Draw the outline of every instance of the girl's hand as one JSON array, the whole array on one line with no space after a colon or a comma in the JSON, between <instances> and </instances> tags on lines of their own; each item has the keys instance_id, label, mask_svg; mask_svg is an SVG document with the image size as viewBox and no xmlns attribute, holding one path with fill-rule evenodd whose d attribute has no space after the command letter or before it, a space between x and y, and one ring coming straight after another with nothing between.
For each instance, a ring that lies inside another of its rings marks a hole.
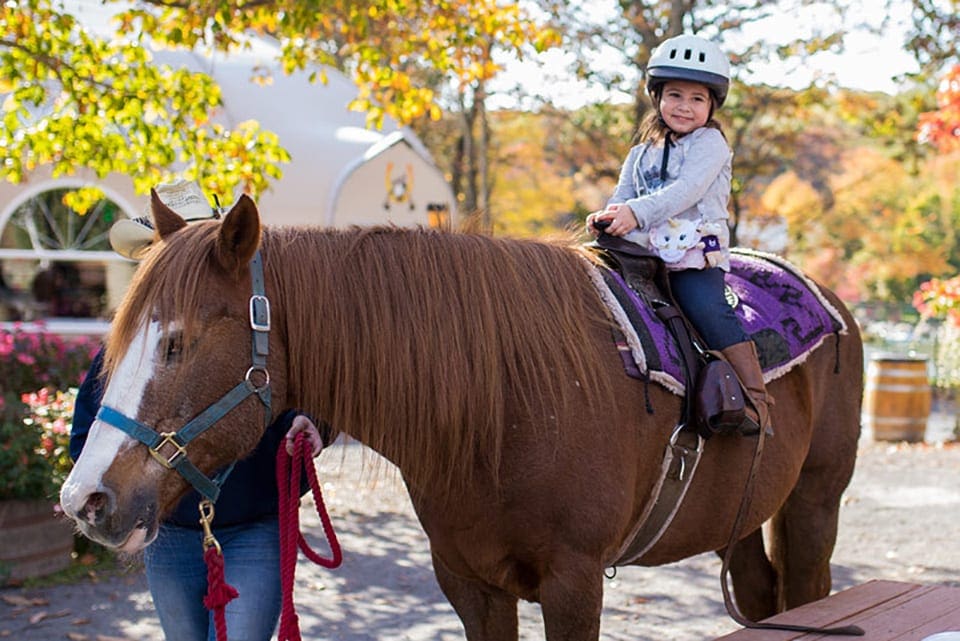
<instances>
[{"instance_id":1,"label":"girl's hand","mask_svg":"<svg viewBox=\"0 0 960 641\"><path fill-rule=\"evenodd\" d=\"M611 204L602 212L597 212L590 214L587 218L588 229L596 236L600 233L595 227L595 223L599 221L609 221L609 225L605 228L606 233L616 236L623 236L634 229L638 227L637 221L631 208L625 204Z\"/></svg>"},{"instance_id":2,"label":"girl's hand","mask_svg":"<svg viewBox=\"0 0 960 641\"><path fill-rule=\"evenodd\" d=\"M602 216L603 212L597 211L592 213L587 216L585 221L586 227L587 232L595 237L599 236L601 230L594 225L600 218L598 217Z\"/></svg>"},{"instance_id":3,"label":"girl's hand","mask_svg":"<svg viewBox=\"0 0 960 641\"><path fill-rule=\"evenodd\" d=\"M292 456L293 455L294 439L299 432L305 432L307 439L311 446L311 454L314 458L321 452L323 445L321 437L317 428L311 419L307 416L303 414L299 414L293 419L292 424L285 437L285 445L287 453Z\"/></svg>"}]
</instances>

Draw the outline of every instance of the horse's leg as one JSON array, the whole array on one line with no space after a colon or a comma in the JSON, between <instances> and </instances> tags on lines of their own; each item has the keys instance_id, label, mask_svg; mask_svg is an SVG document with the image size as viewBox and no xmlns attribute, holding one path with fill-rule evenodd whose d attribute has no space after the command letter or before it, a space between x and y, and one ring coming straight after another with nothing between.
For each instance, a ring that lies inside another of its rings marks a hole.
<instances>
[{"instance_id":1,"label":"horse's leg","mask_svg":"<svg viewBox=\"0 0 960 641\"><path fill-rule=\"evenodd\" d=\"M735 544L729 566L735 599L740 612L751 620L758 621L777 613L777 574L765 552L762 534L762 529L758 529ZM726 548L717 551L722 559L725 554Z\"/></svg>"},{"instance_id":2,"label":"horse's leg","mask_svg":"<svg viewBox=\"0 0 960 641\"><path fill-rule=\"evenodd\" d=\"M771 520L770 558L780 577L779 609L789 609L827 596L831 588L830 559L836 542L841 498L853 474L860 431L863 351L853 318L846 314L847 322L853 334L833 337L839 344L822 347L807 363L819 361L819 371L812 366L803 368L806 377L797 378L802 401L798 406L812 410L811 421L813 428L809 448L796 483L784 504ZM846 312L843 304L831 294L830 298L839 310Z\"/></svg>"},{"instance_id":3,"label":"horse's leg","mask_svg":"<svg viewBox=\"0 0 960 641\"><path fill-rule=\"evenodd\" d=\"M544 621L546 641L598 641L603 596L603 569L597 566L597 558L584 558L580 563L572 555L551 564L549 573L541 578L540 589L540 601Z\"/></svg>"},{"instance_id":4,"label":"horse's leg","mask_svg":"<svg viewBox=\"0 0 960 641\"><path fill-rule=\"evenodd\" d=\"M817 478L817 474L804 472L798 484L781 509L771 521L771 558L781 577L780 609L789 609L827 596L831 588L830 560L836 539L842 488L833 487Z\"/></svg>"},{"instance_id":5,"label":"horse's leg","mask_svg":"<svg viewBox=\"0 0 960 641\"><path fill-rule=\"evenodd\" d=\"M456 575L449 571L441 560L433 555L434 571L441 589L462 621L468 641L518 641L518 628L517 597L489 586Z\"/></svg>"}]
</instances>

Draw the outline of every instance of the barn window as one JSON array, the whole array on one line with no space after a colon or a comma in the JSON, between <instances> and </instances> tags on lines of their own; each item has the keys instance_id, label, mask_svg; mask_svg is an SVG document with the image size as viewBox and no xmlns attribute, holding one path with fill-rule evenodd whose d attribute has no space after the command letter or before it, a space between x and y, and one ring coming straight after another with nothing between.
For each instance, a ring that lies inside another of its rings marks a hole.
<instances>
[{"instance_id":1,"label":"barn window","mask_svg":"<svg viewBox=\"0 0 960 641\"><path fill-rule=\"evenodd\" d=\"M108 229L123 213L118 205L108 199L99 200L84 216L63 204L63 196L70 191L70 187L60 187L38 193L24 201L10 214L0 234L0 321L37 320L48 318L104 318L107 314L107 266L120 258L109 248Z\"/></svg>"}]
</instances>

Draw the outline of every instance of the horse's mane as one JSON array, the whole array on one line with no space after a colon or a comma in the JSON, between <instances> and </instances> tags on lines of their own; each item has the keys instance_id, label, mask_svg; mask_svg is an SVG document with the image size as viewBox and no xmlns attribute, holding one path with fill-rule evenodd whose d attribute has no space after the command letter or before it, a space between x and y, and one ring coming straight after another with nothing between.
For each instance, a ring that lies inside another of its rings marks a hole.
<instances>
[{"instance_id":1,"label":"horse's mane","mask_svg":"<svg viewBox=\"0 0 960 641\"><path fill-rule=\"evenodd\" d=\"M135 334L149 320L156 320L164 327L176 322L182 323L185 337L192 338L195 334L198 321L196 314L202 300L208 295L206 290L208 271L214 264L212 252L219 228L218 221L191 224L173 236L169 242L161 241L154 243L147 252L135 273L127 293L118 308L106 340L103 375L109 377L130 345Z\"/></svg>"},{"instance_id":2,"label":"horse's mane","mask_svg":"<svg viewBox=\"0 0 960 641\"><path fill-rule=\"evenodd\" d=\"M582 258L565 242L538 242L426 230L385 227L329 231L268 227L263 230L261 247L274 320L287 343L289 400L398 462L412 484L451 482L480 464L496 470L506 421L529 421L556 430L544 417L564 415L563 405L599 403L606 370L590 348L599 322L606 322ZM150 308L162 324L177 319L184 328L184 343L188 345L197 322L192 314L204 294L201 264L210 264L215 226L193 225L174 236L175 248L147 256L115 321L107 354L108 368L117 358Z\"/></svg>"}]
</instances>

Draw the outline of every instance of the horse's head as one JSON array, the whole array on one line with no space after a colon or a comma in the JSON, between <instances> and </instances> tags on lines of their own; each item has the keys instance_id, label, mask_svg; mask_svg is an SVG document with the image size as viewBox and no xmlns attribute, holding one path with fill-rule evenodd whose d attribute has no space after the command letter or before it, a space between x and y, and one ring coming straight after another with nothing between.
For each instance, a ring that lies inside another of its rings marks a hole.
<instances>
[{"instance_id":1,"label":"horse's head","mask_svg":"<svg viewBox=\"0 0 960 641\"><path fill-rule=\"evenodd\" d=\"M154 196L152 202L156 237L116 314L106 346L102 408L90 431L83 453L61 490L61 505L85 535L106 545L133 553L153 541L159 518L171 510L190 487L184 476L203 493L216 492L216 485L208 485L211 474L252 451L265 427L265 409L271 388L275 398L281 398L285 387L282 349L271 350L269 375L266 360L267 345L277 340L278 331L269 332L269 308L258 269L250 264L259 250L261 230L258 212L250 198L242 197L220 223L214 221L189 224Z\"/></svg>"}]
</instances>

